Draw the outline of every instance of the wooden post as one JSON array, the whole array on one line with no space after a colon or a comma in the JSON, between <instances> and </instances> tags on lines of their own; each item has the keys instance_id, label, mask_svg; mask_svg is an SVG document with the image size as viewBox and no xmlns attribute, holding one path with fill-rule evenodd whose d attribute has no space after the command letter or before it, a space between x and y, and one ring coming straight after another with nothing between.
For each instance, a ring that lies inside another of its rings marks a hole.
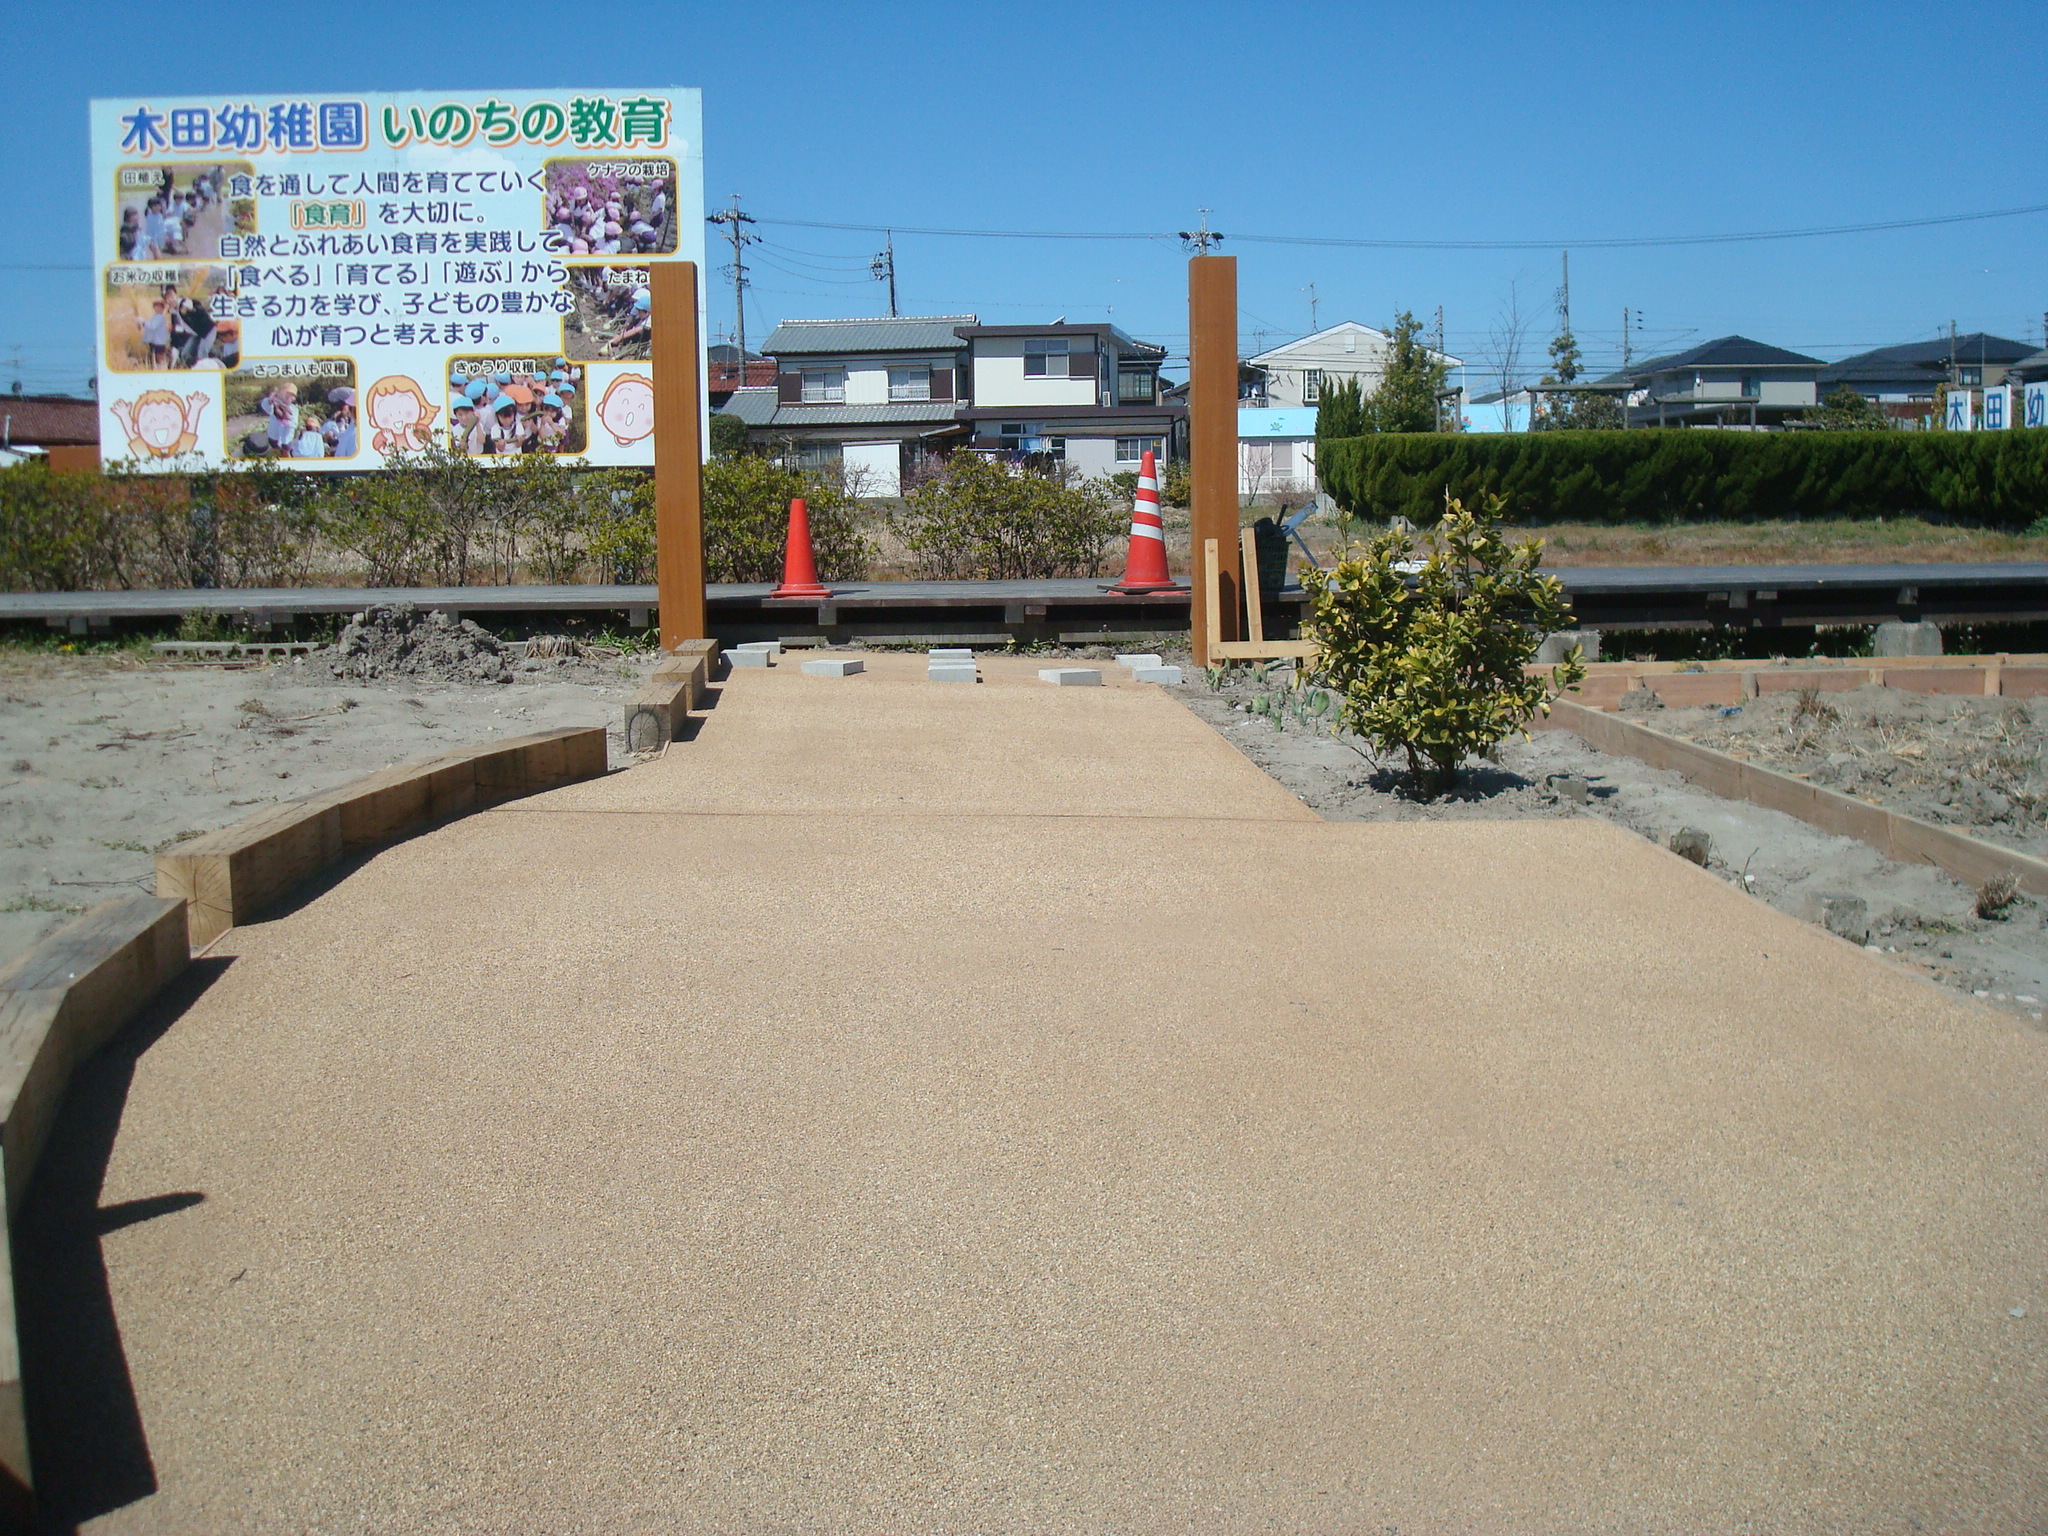
<instances>
[{"instance_id":1,"label":"wooden post","mask_svg":"<svg viewBox=\"0 0 2048 1536\"><path fill-rule=\"evenodd\" d=\"M693 262L657 261L650 263L651 368L654 390L654 441L656 496L656 565L661 646L671 652L684 640L708 638L702 519L702 403L700 371L704 363L698 323L697 267Z\"/></svg>"},{"instance_id":2,"label":"wooden post","mask_svg":"<svg viewBox=\"0 0 2048 1536\"><path fill-rule=\"evenodd\" d=\"M1189 259L1191 544L1193 586L1197 595L1208 591L1208 551L1215 550L1219 616L1223 640L1237 640L1243 576L1238 544L1238 383L1236 258L1225 256L1196 256ZM1190 631L1196 666L1209 664L1207 627L1199 598Z\"/></svg>"}]
</instances>

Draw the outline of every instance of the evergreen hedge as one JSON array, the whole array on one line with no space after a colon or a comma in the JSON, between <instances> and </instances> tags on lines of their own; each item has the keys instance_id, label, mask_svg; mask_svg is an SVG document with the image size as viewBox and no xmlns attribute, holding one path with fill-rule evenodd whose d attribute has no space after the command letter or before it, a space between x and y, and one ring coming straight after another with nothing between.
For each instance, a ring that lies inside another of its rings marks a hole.
<instances>
[{"instance_id":1,"label":"evergreen hedge","mask_svg":"<svg viewBox=\"0 0 2048 1536\"><path fill-rule=\"evenodd\" d=\"M1319 443L1319 474L1325 490L1349 514L1377 519L1400 515L1419 525L1435 522L1449 497L1471 504L1498 495L1515 522L1695 522L1917 514L1975 526L2023 528L2048 515L2048 429L1988 433L1884 432L1744 433L1696 428L1518 434L1405 434L1326 439Z\"/></svg>"}]
</instances>

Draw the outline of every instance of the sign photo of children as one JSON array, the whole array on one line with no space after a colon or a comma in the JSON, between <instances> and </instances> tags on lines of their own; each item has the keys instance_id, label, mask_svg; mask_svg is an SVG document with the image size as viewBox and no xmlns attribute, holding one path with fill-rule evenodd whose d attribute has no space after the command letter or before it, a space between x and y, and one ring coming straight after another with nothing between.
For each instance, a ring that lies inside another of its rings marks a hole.
<instances>
[{"instance_id":1,"label":"sign photo of children","mask_svg":"<svg viewBox=\"0 0 2048 1536\"><path fill-rule=\"evenodd\" d=\"M229 460L350 459L358 452L358 413L355 363L348 357L258 359L229 374L225 381L225 454Z\"/></svg>"},{"instance_id":2,"label":"sign photo of children","mask_svg":"<svg viewBox=\"0 0 2048 1536\"><path fill-rule=\"evenodd\" d=\"M579 454L587 448L587 402L584 390L584 369L565 357L534 359L459 357L451 360L449 375L449 446L454 453L478 456L507 456L526 453Z\"/></svg>"},{"instance_id":3,"label":"sign photo of children","mask_svg":"<svg viewBox=\"0 0 2048 1536\"><path fill-rule=\"evenodd\" d=\"M257 227L253 164L244 160L197 164L125 165L115 175L117 250L107 254L112 260L146 262L176 257L219 259L222 237L254 234Z\"/></svg>"},{"instance_id":4,"label":"sign photo of children","mask_svg":"<svg viewBox=\"0 0 2048 1536\"><path fill-rule=\"evenodd\" d=\"M215 318L211 302L215 294L234 291L234 269L225 265L183 264L109 266L103 283L109 368L124 372L159 372L236 368L240 359L240 329L237 321Z\"/></svg>"},{"instance_id":5,"label":"sign photo of children","mask_svg":"<svg viewBox=\"0 0 2048 1536\"><path fill-rule=\"evenodd\" d=\"M674 161L658 158L546 161L542 232L557 255L601 256L674 253L677 249L677 173Z\"/></svg>"},{"instance_id":6,"label":"sign photo of children","mask_svg":"<svg viewBox=\"0 0 2048 1536\"><path fill-rule=\"evenodd\" d=\"M573 306L563 317L563 346L569 361L648 360L651 356L649 271L645 266L571 266L566 286Z\"/></svg>"}]
</instances>

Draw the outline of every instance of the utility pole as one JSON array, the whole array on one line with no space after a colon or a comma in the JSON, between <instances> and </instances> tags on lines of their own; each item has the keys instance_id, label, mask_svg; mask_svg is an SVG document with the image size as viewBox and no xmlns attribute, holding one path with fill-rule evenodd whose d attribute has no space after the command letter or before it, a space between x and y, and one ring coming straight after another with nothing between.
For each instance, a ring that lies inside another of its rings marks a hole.
<instances>
[{"instance_id":1,"label":"utility pole","mask_svg":"<svg viewBox=\"0 0 2048 1536\"><path fill-rule=\"evenodd\" d=\"M1306 288L1311 309L1311 334L1319 330L1318 310L1319 302L1316 291L1316 284L1312 282ZM2044 317L2044 323L2048 323L2048 317Z\"/></svg>"},{"instance_id":2,"label":"utility pole","mask_svg":"<svg viewBox=\"0 0 2048 1536\"><path fill-rule=\"evenodd\" d=\"M1222 242L1226 237L1219 232L1210 231L1207 226L1207 216L1211 209L1199 208L1198 213L1202 216L1197 231L1179 231L1178 236L1186 249L1195 255L1204 256L1211 254L1211 247Z\"/></svg>"},{"instance_id":3,"label":"utility pole","mask_svg":"<svg viewBox=\"0 0 2048 1536\"><path fill-rule=\"evenodd\" d=\"M1959 386L1959 374L1956 351L1957 341L1957 331L1956 322L1953 318L1949 323L1949 382L1951 389Z\"/></svg>"},{"instance_id":4,"label":"utility pole","mask_svg":"<svg viewBox=\"0 0 2048 1536\"><path fill-rule=\"evenodd\" d=\"M1439 359L1445 355L1445 330L1443 305L1439 304L1435 309L1433 340L1433 348Z\"/></svg>"},{"instance_id":5,"label":"utility pole","mask_svg":"<svg viewBox=\"0 0 2048 1536\"><path fill-rule=\"evenodd\" d=\"M896 272L893 253L893 231L885 231L887 241L884 252L878 254L871 260L871 273L878 280L886 280L888 287L889 316L893 318L897 316Z\"/></svg>"},{"instance_id":6,"label":"utility pole","mask_svg":"<svg viewBox=\"0 0 2048 1536\"><path fill-rule=\"evenodd\" d=\"M1561 252L1562 272L1561 285L1558 291L1558 308L1560 320L1560 333L1569 334L1571 329L1569 306L1569 252Z\"/></svg>"},{"instance_id":7,"label":"utility pole","mask_svg":"<svg viewBox=\"0 0 2048 1536\"><path fill-rule=\"evenodd\" d=\"M738 194L732 194L732 207L707 216L707 222L726 226L733 249L733 260L724 270L732 277L735 308L736 379L738 384L744 385L747 353L745 339L744 306L744 290L749 284L742 250L747 243L758 243L760 237L746 232L742 226L754 223L754 218L740 211Z\"/></svg>"},{"instance_id":8,"label":"utility pole","mask_svg":"<svg viewBox=\"0 0 2048 1536\"><path fill-rule=\"evenodd\" d=\"M1622 369L1625 373L1632 364L1631 334L1630 329L1632 312L1629 307L1624 307L1623 316L1622 345Z\"/></svg>"}]
</instances>

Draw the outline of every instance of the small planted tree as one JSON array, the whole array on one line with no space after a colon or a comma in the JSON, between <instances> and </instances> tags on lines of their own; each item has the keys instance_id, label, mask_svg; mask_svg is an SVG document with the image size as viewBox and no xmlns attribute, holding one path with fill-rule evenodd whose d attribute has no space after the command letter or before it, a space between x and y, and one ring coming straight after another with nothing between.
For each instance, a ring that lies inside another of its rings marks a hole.
<instances>
[{"instance_id":1,"label":"small planted tree","mask_svg":"<svg viewBox=\"0 0 2048 1536\"><path fill-rule=\"evenodd\" d=\"M1543 546L1534 539L1511 545L1502 537L1500 500L1491 498L1474 512L1453 500L1433 531L1433 547L1422 553L1418 571L1412 533L1391 530L1346 553L1332 570L1307 570L1302 577L1312 603L1305 635L1318 643L1321 678L1340 700L1337 724L1366 741L1377 753L1405 753L1418 796L1431 800L1453 786L1466 758L1487 752L1586 673L1576 648L1549 678L1524 673L1545 634L1568 626L1571 616L1560 582L1537 572Z\"/></svg>"}]
</instances>

